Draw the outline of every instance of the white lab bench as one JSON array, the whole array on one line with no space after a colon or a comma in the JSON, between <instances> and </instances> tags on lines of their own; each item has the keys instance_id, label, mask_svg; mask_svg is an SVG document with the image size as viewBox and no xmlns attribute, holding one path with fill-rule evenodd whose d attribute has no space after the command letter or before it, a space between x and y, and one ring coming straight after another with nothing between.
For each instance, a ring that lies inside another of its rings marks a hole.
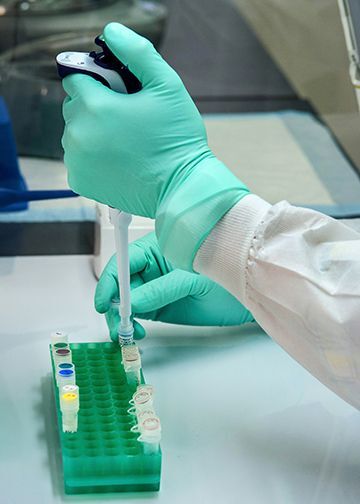
<instances>
[{"instance_id":1,"label":"white lab bench","mask_svg":"<svg viewBox=\"0 0 360 504\"><path fill-rule=\"evenodd\" d=\"M160 493L65 496L63 492L59 450L53 406L48 345L50 331L62 328L70 333L72 341L105 341L107 337L105 322L92 308L95 283L88 256L0 258L0 308L2 357L0 371L0 503L5 504L48 504L64 502L156 502L160 504L218 503L233 504L337 504L358 503L360 499L360 414L315 380L254 325L241 328L196 328L147 323L148 337L141 343L144 370L148 381L156 386L156 401L163 428L163 467Z\"/></svg>"}]
</instances>

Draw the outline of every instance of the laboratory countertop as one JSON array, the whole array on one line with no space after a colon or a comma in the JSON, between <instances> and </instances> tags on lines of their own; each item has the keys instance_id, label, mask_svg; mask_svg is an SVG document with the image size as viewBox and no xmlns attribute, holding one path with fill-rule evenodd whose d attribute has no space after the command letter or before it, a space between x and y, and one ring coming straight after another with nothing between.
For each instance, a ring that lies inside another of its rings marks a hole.
<instances>
[{"instance_id":1,"label":"laboratory countertop","mask_svg":"<svg viewBox=\"0 0 360 504\"><path fill-rule=\"evenodd\" d=\"M334 395L296 363L255 325L238 328L196 328L146 322L148 336L141 343L144 371L148 381L156 387L156 402L163 429L163 465L161 489L159 493L115 494L88 496L65 496L62 487L62 476L59 467L59 450L53 405L48 344L50 332L57 329L69 331L72 341L107 341L105 321L94 310L92 301L95 284L89 256L40 256L40 257L0 258L0 307L2 358L0 370L0 503L5 504L48 504L66 502L125 502L179 504L200 502L234 504L336 504L358 503L360 499L360 413Z\"/></svg>"}]
</instances>

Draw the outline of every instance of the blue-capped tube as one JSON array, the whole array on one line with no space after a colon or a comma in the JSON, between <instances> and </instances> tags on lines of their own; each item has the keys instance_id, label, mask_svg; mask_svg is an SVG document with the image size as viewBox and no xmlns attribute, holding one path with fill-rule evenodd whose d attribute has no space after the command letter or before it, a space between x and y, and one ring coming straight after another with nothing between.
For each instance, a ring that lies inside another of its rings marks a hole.
<instances>
[{"instance_id":1,"label":"blue-capped tube","mask_svg":"<svg viewBox=\"0 0 360 504\"><path fill-rule=\"evenodd\" d=\"M56 382L59 387L59 379L67 376L72 377L73 375L74 379L74 383L75 385L75 367L73 363L69 362L64 362L57 364L55 378L56 376ZM67 383L74 384L69 381L69 382L67 382Z\"/></svg>"}]
</instances>

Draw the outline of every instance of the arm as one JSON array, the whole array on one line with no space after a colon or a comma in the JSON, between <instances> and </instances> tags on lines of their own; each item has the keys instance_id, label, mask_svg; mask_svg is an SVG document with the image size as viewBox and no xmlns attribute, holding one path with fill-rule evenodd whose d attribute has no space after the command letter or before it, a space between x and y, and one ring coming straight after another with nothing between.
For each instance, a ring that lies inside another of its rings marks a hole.
<instances>
[{"instance_id":1,"label":"arm","mask_svg":"<svg viewBox=\"0 0 360 504\"><path fill-rule=\"evenodd\" d=\"M264 330L294 358L327 386L348 402L360 409L360 234L341 223L314 211L294 207L284 202L271 206L256 196L250 195L239 202L220 220L198 250L194 263L194 269L216 281L232 293L247 307Z\"/></svg>"},{"instance_id":2,"label":"arm","mask_svg":"<svg viewBox=\"0 0 360 504\"><path fill-rule=\"evenodd\" d=\"M272 207L257 197L221 163L210 150L200 115L178 76L146 40L120 25L113 23L104 28L104 37L111 50L139 79L143 86L142 91L128 96L113 92L88 76L78 75L67 77L63 82L68 95L63 110L66 125L63 140L70 187L77 193L131 213L155 218L157 241L161 254L176 268L193 272L193 268L220 283L237 297L252 313L265 330L305 367L343 398L360 408L359 352L360 304L360 240L358 234L316 212L294 208L282 203Z\"/></svg>"}]
</instances>

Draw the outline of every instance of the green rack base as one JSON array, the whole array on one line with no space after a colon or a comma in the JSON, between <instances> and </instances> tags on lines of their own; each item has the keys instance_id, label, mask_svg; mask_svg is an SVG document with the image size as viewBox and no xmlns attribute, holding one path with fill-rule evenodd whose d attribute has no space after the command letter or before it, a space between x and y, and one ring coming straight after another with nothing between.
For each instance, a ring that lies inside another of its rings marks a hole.
<instances>
[{"instance_id":1,"label":"green rack base","mask_svg":"<svg viewBox=\"0 0 360 504\"><path fill-rule=\"evenodd\" d=\"M127 412L135 387L128 386L124 369L121 362L121 351L118 343L88 343L70 344L76 375L76 383L79 387L80 409L78 419L78 429L76 433L63 433L62 428L62 418L54 372L54 364L52 360L56 406L62 455L65 494L121 492L159 491L161 470L161 452L154 454L144 454L142 442L137 441L138 435L130 430L135 423L134 417Z\"/></svg>"}]
</instances>

